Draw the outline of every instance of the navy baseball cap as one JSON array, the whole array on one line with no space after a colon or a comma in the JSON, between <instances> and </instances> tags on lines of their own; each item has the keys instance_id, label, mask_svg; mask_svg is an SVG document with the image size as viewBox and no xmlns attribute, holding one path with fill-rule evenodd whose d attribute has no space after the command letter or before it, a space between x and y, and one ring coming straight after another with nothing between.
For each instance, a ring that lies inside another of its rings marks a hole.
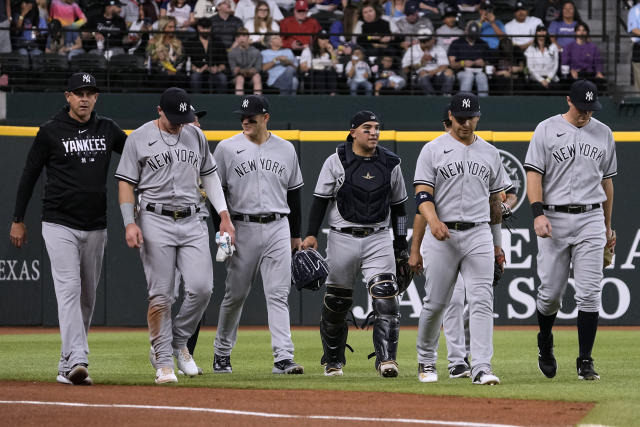
<instances>
[{"instance_id":1,"label":"navy baseball cap","mask_svg":"<svg viewBox=\"0 0 640 427\"><path fill-rule=\"evenodd\" d=\"M582 79L572 83L570 91L570 101L579 109L585 111L597 111L602 109L602 105L598 102L598 92L597 87L593 82Z\"/></svg>"},{"instance_id":2,"label":"navy baseball cap","mask_svg":"<svg viewBox=\"0 0 640 427\"><path fill-rule=\"evenodd\" d=\"M456 17L458 12L457 11L456 9L450 6L447 6L444 11L443 17L445 18L448 17Z\"/></svg>"},{"instance_id":3,"label":"navy baseball cap","mask_svg":"<svg viewBox=\"0 0 640 427\"><path fill-rule=\"evenodd\" d=\"M492 0L483 0L480 4L480 9L487 10L493 10L493 5L491 1Z\"/></svg>"},{"instance_id":4,"label":"navy baseball cap","mask_svg":"<svg viewBox=\"0 0 640 427\"><path fill-rule=\"evenodd\" d=\"M452 99L450 105L450 110L453 116L462 118L475 117L481 116L480 107L478 98L475 94L467 92L458 92Z\"/></svg>"},{"instance_id":5,"label":"navy baseball cap","mask_svg":"<svg viewBox=\"0 0 640 427\"><path fill-rule=\"evenodd\" d=\"M71 92L83 88L92 88L99 92L99 88L97 86L96 80L90 73L78 72L80 73L75 73L69 78L68 82L67 91Z\"/></svg>"},{"instance_id":6,"label":"navy baseball cap","mask_svg":"<svg viewBox=\"0 0 640 427\"><path fill-rule=\"evenodd\" d=\"M185 90L175 87L171 87L166 89L161 96L159 105L168 120L173 124L182 124L195 122L195 114L191 104L190 98Z\"/></svg>"},{"instance_id":7,"label":"navy baseball cap","mask_svg":"<svg viewBox=\"0 0 640 427\"><path fill-rule=\"evenodd\" d=\"M514 11L524 10L528 10L524 2L522 1L517 1L515 4Z\"/></svg>"},{"instance_id":8,"label":"navy baseball cap","mask_svg":"<svg viewBox=\"0 0 640 427\"><path fill-rule=\"evenodd\" d=\"M241 103L240 109L232 111L233 113L240 114L244 116L252 116L260 114L264 114L269 113L269 104L267 100L264 96L260 95L249 95L244 97Z\"/></svg>"},{"instance_id":9,"label":"navy baseball cap","mask_svg":"<svg viewBox=\"0 0 640 427\"><path fill-rule=\"evenodd\" d=\"M417 3L413 1L410 1L406 3L404 10L404 14L407 15L411 15L418 12L419 11L419 7Z\"/></svg>"},{"instance_id":10,"label":"navy baseball cap","mask_svg":"<svg viewBox=\"0 0 640 427\"><path fill-rule=\"evenodd\" d=\"M355 129L367 122L372 121L378 122L380 124L382 123L378 116L374 112L367 110L362 110L353 115L350 124L350 129ZM350 142L353 141L353 138L350 133L345 140Z\"/></svg>"}]
</instances>

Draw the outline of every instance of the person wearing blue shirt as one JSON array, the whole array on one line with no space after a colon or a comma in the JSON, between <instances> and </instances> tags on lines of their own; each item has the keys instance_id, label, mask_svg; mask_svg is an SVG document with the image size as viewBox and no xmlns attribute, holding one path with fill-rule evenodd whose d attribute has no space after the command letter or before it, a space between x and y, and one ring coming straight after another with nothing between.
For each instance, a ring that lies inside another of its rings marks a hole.
<instances>
[{"instance_id":1,"label":"person wearing blue shirt","mask_svg":"<svg viewBox=\"0 0 640 427\"><path fill-rule=\"evenodd\" d=\"M633 44L632 59L635 89L640 91L640 4L636 0L636 4L629 10L627 25L629 34L636 36L631 38Z\"/></svg>"},{"instance_id":2,"label":"person wearing blue shirt","mask_svg":"<svg viewBox=\"0 0 640 427\"><path fill-rule=\"evenodd\" d=\"M261 51L262 57L263 71L268 72L267 86L278 88L281 95L295 95L297 89L298 83L296 76L295 56L291 50L286 48L282 49L282 38L278 35L267 36L266 42L271 48Z\"/></svg>"},{"instance_id":3,"label":"person wearing blue shirt","mask_svg":"<svg viewBox=\"0 0 640 427\"><path fill-rule=\"evenodd\" d=\"M480 35L484 37L480 38L487 43L490 49L494 50L498 48L500 40L505 34L505 27L501 20L496 19L493 9L493 5L490 0L486 0L481 3L479 11L480 18L478 22L481 26Z\"/></svg>"}]
</instances>

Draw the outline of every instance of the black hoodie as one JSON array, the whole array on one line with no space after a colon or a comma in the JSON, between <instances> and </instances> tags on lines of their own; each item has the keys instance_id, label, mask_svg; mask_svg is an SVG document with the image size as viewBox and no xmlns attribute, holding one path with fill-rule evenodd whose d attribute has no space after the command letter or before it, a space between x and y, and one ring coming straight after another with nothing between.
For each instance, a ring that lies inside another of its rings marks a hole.
<instances>
[{"instance_id":1,"label":"black hoodie","mask_svg":"<svg viewBox=\"0 0 640 427\"><path fill-rule=\"evenodd\" d=\"M86 123L78 122L69 116L69 106L66 106L50 120L41 126L30 149L17 193L14 216L20 220L24 217L33 189L44 166L48 169L43 200L43 221L54 223L85 231L106 229L106 180L112 151L121 153L127 136L113 120L97 115L94 111Z\"/></svg>"}]
</instances>

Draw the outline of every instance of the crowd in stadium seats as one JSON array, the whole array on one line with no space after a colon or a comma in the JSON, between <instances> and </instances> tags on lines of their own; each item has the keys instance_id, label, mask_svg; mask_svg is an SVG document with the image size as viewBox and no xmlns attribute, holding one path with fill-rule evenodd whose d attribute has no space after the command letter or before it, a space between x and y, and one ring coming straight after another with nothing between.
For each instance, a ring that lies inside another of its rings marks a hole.
<instances>
[{"instance_id":1,"label":"crowd in stadium seats","mask_svg":"<svg viewBox=\"0 0 640 427\"><path fill-rule=\"evenodd\" d=\"M120 79L141 75L136 84L144 81L147 88L177 85L195 92L222 93L338 94L371 95L405 93L450 95L457 90L475 90L480 96L561 90L577 78L593 79L604 92L607 83L599 47L591 41L588 25L581 20L572 0L534 0L513 2L506 0L138 0L0 0L0 61L11 82L12 72L20 66L36 71L61 71L88 66L93 73L121 71ZM633 60L640 63L640 53Z\"/></svg>"}]
</instances>

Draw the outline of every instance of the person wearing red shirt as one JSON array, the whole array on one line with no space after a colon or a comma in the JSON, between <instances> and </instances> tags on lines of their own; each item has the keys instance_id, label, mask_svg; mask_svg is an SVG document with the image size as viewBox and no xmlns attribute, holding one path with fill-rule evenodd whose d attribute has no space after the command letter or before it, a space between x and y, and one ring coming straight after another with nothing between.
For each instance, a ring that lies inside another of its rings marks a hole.
<instances>
[{"instance_id":1,"label":"person wearing red shirt","mask_svg":"<svg viewBox=\"0 0 640 427\"><path fill-rule=\"evenodd\" d=\"M296 0L293 15L284 19L280 22L280 31L283 37L283 47L289 48L298 56L304 48L308 47L312 40L312 36L320 32L322 28L317 20L312 17L307 17L308 7L306 0ZM294 33L306 33L309 35L297 35Z\"/></svg>"}]
</instances>

